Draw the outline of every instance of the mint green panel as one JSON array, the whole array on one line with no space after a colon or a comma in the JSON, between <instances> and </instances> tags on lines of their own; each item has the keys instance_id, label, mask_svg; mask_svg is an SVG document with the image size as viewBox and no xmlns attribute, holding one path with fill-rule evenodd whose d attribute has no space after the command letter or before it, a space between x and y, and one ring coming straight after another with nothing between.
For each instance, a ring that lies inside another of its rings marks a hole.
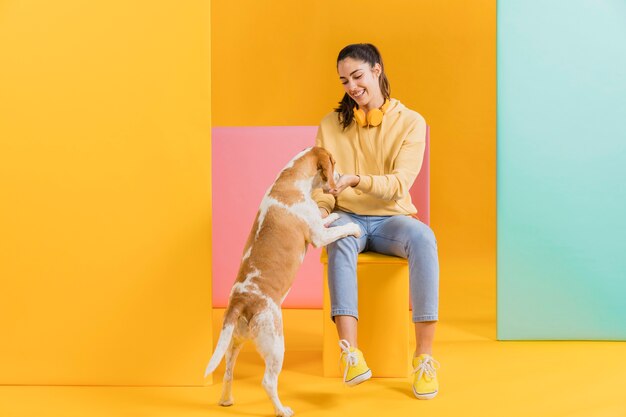
<instances>
[{"instance_id":1,"label":"mint green panel","mask_svg":"<svg viewBox=\"0 0 626 417\"><path fill-rule=\"evenodd\" d=\"M578 339L601 340L626 340L626 0L593 0L511 1L498 1L498 47L497 244L498 255L497 308L497 339L557 340Z\"/></svg>"}]
</instances>

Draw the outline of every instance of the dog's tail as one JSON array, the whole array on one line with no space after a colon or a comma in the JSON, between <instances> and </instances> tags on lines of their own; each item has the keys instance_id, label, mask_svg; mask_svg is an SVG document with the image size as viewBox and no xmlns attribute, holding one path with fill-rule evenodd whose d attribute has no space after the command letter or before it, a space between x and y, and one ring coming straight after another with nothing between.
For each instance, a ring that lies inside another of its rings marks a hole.
<instances>
[{"instance_id":1,"label":"dog's tail","mask_svg":"<svg viewBox=\"0 0 626 417\"><path fill-rule=\"evenodd\" d=\"M241 313L240 309L234 306L229 305L226 311L221 332L214 352L206 368L204 376L205 378L216 369L224 356L230 344L237 321Z\"/></svg>"}]
</instances>

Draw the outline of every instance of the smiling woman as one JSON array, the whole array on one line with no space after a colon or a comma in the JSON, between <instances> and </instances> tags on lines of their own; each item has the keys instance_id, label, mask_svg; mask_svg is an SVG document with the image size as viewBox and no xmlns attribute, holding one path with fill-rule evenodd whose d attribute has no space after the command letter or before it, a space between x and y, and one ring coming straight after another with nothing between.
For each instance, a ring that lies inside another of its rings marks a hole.
<instances>
[{"instance_id":1,"label":"smiling woman","mask_svg":"<svg viewBox=\"0 0 626 417\"><path fill-rule=\"evenodd\" d=\"M385 74L382 58L376 47L370 44L367 49L362 48L357 45L350 45L343 49L338 56L337 69L340 80L346 92L338 109L341 113L343 127L346 128L352 121L352 117L356 114L358 124L364 125L364 116L370 112L377 115L377 125L382 122L381 112L375 111L385 105L390 97L390 84ZM359 106L355 109L355 103Z\"/></svg>"},{"instance_id":2,"label":"smiling woman","mask_svg":"<svg viewBox=\"0 0 626 417\"><path fill-rule=\"evenodd\" d=\"M381 54L373 44L351 44L342 49L337 57L337 71L345 93L337 108L324 117L318 130L316 144L328 149L336 157L336 171L345 173L328 193L317 192L315 196L322 218L332 214L339 217L331 226L338 226L353 222L359 224L362 230L361 237L346 237L328 245L328 283L331 301L331 315L336 324L342 353L344 381L349 386L356 385L370 378L372 374L357 346L357 282L356 271L358 254L366 250L408 259L413 316L417 346L412 365L416 372L412 390L418 399L431 399L437 395L436 361L432 357L432 346L438 313L439 265L436 240L431 228L416 218L417 210L408 193L421 168L425 149L426 123L423 117L390 96L390 85L385 73Z\"/></svg>"}]
</instances>

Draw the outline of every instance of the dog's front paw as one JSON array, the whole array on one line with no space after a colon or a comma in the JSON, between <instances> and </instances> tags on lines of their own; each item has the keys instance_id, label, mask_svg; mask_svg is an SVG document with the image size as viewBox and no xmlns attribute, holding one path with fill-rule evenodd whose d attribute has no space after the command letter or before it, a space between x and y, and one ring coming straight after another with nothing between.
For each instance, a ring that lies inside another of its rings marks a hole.
<instances>
[{"instance_id":1,"label":"dog's front paw","mask_svg":"<svg viewBox=\"0 0 626 417\"><path fill-rule=\"evenodd\" d=\"M290 417L294 415L294 413L291 408L285 406L281 409L276 410L276 416L279 417Z\"/></svg>"},{"instance_id":2,"label":"dog's front paw","mask_svg":"<svg viewBox=\"0 0 626 417\"><path fill-rule=\"evenodd\" d=\"M329 225L338 219L339 219L339 215L336 213L332 213L327 216L327 217L323 219L323 224L325 225Z\"/></svg>"},{"instance_id":3,"label":"dog's front paw","mask_svg":"<svg viewBox=\"0 0 626 417\"><path fill-rule=\"evenodd\" d=\"M348 235L352 235L357 238L359 238L362 236L362 232L360 226L355 223L348 223L350 224L346 225L348 228Z\"/></svg>"}]
</instances>

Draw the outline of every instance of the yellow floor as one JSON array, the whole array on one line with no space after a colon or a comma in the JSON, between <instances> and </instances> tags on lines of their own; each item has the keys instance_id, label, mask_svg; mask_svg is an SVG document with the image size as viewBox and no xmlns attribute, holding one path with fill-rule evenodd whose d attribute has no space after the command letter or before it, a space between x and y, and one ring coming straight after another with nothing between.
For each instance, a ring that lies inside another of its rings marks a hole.
<instances>
[{"instance_id":1,"label":"yellow floor","mask_svg":"<svg viewBox=\"0 0 626 417\"><path fill-rule=\"evenodd\" d=\"M285 320L287 352L284 368L279 381L279 392L283 403L293 408L298 416L473 416L626 417L626 343L612 342L498 342L494 340L494 321L442 321L437 329L436 356L442 366L440 370L441 392L435 400L419 401L414 398L407 379L374 379L354 388L344 388L339 379L322 378L321 353L321 310L285 310ZM215 374L215 384L205 387L58 387L0 386L0 417L47 416L69 417L116 416L271 416L273 410L261 386L263 367L261 360L249 344L241 354L235 369L234 406L225 409L216 405L221 389L222 363ZM222 310L218 310L214 316L214 325L218 328Z\"/></svg>"}]
</instances>

